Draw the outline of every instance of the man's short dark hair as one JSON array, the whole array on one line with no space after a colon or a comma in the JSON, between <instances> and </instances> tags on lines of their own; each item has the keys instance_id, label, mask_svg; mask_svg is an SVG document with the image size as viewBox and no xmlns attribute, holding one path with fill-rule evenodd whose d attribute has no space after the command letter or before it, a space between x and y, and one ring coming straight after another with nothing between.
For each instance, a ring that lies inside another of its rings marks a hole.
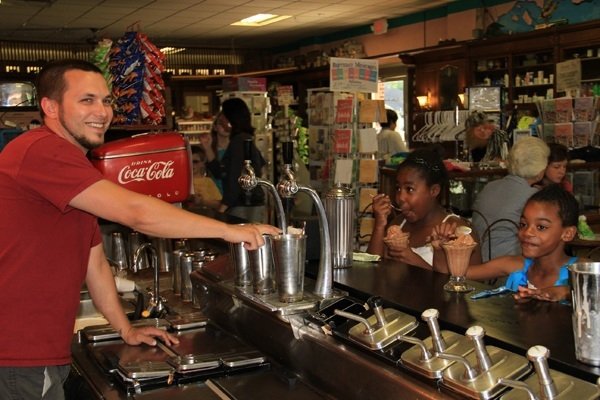
<instances>
[{"instance_id":1,"label":"man's short dark hair","mask_svg":"<svg viewBox=\"0 0 600 400\"><path fill-rule=\"evenodd\" d=\"M389 128L392 123L397 123L398 117L397 113L394 110L390 109L386 109L386 116L387 122L384 122L380 123L380 124L382 128Z\"/></svg>"},{"instance_id":2,"label":"man's short dark hair","mask_svg":"<svg viewBox=\"0 0 600 400\"><path fill-rule=\"evenodd\" d=\"M64 76L67 71L74 70L78 70L98 73L102 75L102 71L95 65L87 61L75 59L64 59L51 62L44 66L37 78L36 88L40 112L43 119L44 113L41 106L41 99L45 97L55 100L60 100L66 89L66 82Z\"/></svg>"}]
</instances>

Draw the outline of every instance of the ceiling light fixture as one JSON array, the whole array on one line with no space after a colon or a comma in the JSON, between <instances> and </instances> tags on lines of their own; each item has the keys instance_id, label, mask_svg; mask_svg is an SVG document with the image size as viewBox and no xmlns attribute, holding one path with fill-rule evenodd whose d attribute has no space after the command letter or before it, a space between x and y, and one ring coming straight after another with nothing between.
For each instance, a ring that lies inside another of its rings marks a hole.
<instances>
[{"instance_id":1,"label":"ceiling light fixture","mask_svg":"<svg viewBox=\"0 0 600 400\"><path fill-rule=\"evenodd\" d=\"M271 14L257 14L252 16L233 23L230 25L239 26L250 26L254 27L263 26L277 22L292 17L290 16L282 16Z\"/></svg>"}]
</instances>

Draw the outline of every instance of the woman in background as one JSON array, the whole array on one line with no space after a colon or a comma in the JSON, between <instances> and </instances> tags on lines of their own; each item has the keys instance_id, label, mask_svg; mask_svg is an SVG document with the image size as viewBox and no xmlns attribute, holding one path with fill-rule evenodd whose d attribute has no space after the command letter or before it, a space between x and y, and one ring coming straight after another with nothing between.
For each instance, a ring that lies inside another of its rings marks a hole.
<instances>
[{"instance_id":1,"label":"woman in background","mask_svg":"<svg viewBox=\"0 0 600 400\"><path fill-rule=\"evenodd\" d=\"M486 162L502 160L506 159L508 148L508 137L506 133L498 128L486 113L479 111L473 111L465 121L466 137L466 143L468 147L472 161L477 162Z\"/></svg>"},{"instance_id":2,"label":"woman in background","mask_svg":"<svg viewBox=\"0 0 600 400\"><path fill-rule=\"evenodd\" d=\"M229 144L231 131L231 125L223 115L222 112L218 112L214 119L210 134L205 134L200 137L200 142L208 160L212 160L216 159L221 161ZM213 177L220 192L223 193L223 185L221 179L216 177Z\"/></svg>"},{"instance_id":3,"label":"woman in background","mask_svg":"<svg viewBox=\"0 0 600 400\"><path fill-rule=\"evenodd\" d=\"M517 235L519 222L523 208L528 198L538 190L533 185L542 178L545 171L550 150L544 141L536 137L526 137L517 141L510 151L508 157L508 175L501 179L489 182L477 196L473 206L473 215L472 222L480 238L480 243L482 250L482 258L485 263L495 257L507 255L519 255L521 250ZM493 251L493 255L489 254Z\"/></svg>"},{"instance_id":4,"label":"woman in background","mask_svg":"<svg viewBox=\"0 0 600 400\"><path fill-rule=\"evenodd\" d=\"M251 222L260 222L265 219L264 194L261 188L257 187L250 191L243 190L238 183L238 179L241 174L245 157L244 152L244 143L247 139L252 141L251 152L251 162L257 176L261 176L261 172L266 162L254 144L254 129L251 124L251 116L250 111L243 99L231 98L223 101L221 115L217 118L218 124L216 130L228 128L230 132L229 143L221 160L217 158L215 151L206 150L209 146L207 142L202 142L207 155L207 166L209 170L216 178L220 178L223 184L223 197L218 208L219 211L245 219Z\"/></svg>"}]
</instances>

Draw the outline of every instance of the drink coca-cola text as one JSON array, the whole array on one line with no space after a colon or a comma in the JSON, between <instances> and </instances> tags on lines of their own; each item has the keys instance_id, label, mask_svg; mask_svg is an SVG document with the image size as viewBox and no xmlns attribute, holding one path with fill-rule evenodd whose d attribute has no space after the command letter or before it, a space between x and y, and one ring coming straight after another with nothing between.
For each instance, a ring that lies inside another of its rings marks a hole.
<instances>
[{"instance_id":1,"label":"drink coca-cola text","mask_svg":"<svg viewBox=\"0 0 600 400\"><path fill-rule=\"evenodd\" d=\"M144 181L149 181L165 179L171 179L174 175L173 160L168 161L156 161L145 167L142 163L136 163L136 166L128 165L124 166L119 172L118 177L118 182L121 184L126 184L135 181L139 182Z\"/></svg>"}]
</instances>

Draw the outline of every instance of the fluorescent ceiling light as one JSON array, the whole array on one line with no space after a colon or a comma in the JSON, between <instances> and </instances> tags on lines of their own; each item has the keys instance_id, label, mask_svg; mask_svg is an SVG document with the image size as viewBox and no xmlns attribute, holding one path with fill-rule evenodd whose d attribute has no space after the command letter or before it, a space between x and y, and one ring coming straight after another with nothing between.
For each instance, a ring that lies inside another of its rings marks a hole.
<instances>
[{"instance_id":1,"label":"fluorescent ceiling light","mask_svg":"<svg viewBox=\"0 0 600 400\"><path fill-rule=\"evenodd\" d=\"M178 53L186 50L185 49L185 48L184 48L164 47L159 50L164 54L166 55Z\"/></svg>"},{"instance_id":2,"label":"fluorescent ceiling light","mask_svg":"<svg viewBox=\"0 0 600 400\"><path fill-rule=\"evenodd\" d=\"M272 14L257 14L252 16L233 23L230 25L239 26L253 26L255 27L262 26L274 23L292 17L290 16L280 16Z\"/></svg>"}]
</instances>

